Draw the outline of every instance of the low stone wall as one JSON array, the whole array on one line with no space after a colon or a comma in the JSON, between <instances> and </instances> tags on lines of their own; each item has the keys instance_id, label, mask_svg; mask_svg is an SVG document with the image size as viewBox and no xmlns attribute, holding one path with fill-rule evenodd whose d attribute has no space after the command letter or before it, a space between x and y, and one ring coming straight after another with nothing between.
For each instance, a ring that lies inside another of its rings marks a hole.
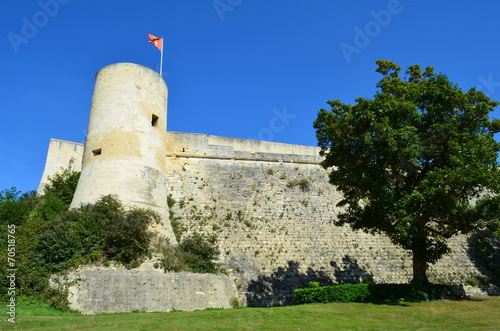
<instances>
[{"instance_id":1,"label":"low stone wall","mask_svg":"<svg viewBox=\"0 0 500 331\"><path fill-rule=\"evenodd\" d=\"M500 294L500 287L492 285L493 286L481 286L477 287L473 286L464 286L464 288L467 294L471 296L499 296Z\"/></svg>"},{"instance_id":2,"label":"low stone wall","mask_svg":"<svg viewBox=\"0 0 500 331\"><path fill-rule=\"evenodd\" d=\"M162 271L153 269L149 270L99 269L87 268L65 276L52 277L52 286L75 282L68 287L69 293L70 308L85 314L129 312L136 310L147 312L166 312L174 310L190 311L211 308L232 308L231 303L237 296L236 286L232 280L223 275L180 273L166 273Z\"/></svg>"}]
</instances>

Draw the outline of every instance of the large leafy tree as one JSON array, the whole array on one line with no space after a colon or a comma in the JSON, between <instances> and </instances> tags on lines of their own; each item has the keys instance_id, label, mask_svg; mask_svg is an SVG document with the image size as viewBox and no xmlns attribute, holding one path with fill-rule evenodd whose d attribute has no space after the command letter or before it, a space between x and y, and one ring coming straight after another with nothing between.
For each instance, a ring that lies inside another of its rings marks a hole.
<instances>
[{"instance_id":1,"label":"large leafy tree","mask_svg":"<svg viewBox=\"0 0 500 331\"><path fill-rule=\"evenodd\" d=\"M401 68L391 61L379 60L376 71L384 75L377 85L378 91L372 99L358 98L355 105L345 104L338 100L328 102L332 110L321 109L314 124L321 153L325 158L321 165L325 168L331 168L330 183L336 186L343 194L343 198L338 205L344 208L337 220L338 225L350 224L352 228L374 233L385 233L393 243L413 253L413 283L417 285L428 283L426 272L429 263L434 263L450 250L446 240L460 233L465 234L499 221L500 209L500 175L497 159L500 145L492 136L500 131L500 119L490 119L489 115L499 103L491 100L480 91L473 88L464 92L444 75L434 73L432 67L427 67L423 73L418 65L410 66L404 75L399 76Z\"/></svg>"}]
</instances>

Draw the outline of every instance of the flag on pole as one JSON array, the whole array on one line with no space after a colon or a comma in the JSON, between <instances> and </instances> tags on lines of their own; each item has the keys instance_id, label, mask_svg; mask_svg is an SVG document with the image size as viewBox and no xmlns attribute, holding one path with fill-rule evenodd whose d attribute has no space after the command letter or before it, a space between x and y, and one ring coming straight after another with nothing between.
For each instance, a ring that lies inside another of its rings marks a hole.
<instances>
[{"instance_id":1,"label":"flag on pole","mask_svg":"<svg viewBox=\"0 0 500 331\"><path fill-rule=\"evenodd\" d=\"M162 76L163 52L163 37L157 37L151 34L147 34L147 36L151 39L147 42L151 43L160 50L161 54L160 55L160 72L159 70L160 76Z\"/></svg>"},{"instance_id":2,"label":"flag on pole","mask_svg":"<svg viewBox=\"0 0 500 331\"><path fill-rule=\"evenodd\" d=\"M163 38L157 37L153 36L155 35L147 34L150 39L150 40L147 42L152 43L161 51L163 50Z\"/></svg>"}]
</instances>

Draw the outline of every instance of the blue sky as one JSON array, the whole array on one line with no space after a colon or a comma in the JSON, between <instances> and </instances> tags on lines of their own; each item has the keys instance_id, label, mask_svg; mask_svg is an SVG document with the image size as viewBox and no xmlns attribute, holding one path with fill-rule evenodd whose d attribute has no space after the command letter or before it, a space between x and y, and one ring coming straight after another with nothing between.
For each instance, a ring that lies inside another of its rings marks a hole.
<instances>
[{"instance_id":1,"label":"blue sky","mask_svg":"<svg viewBox=\"0 0 500 331\"><path fill-rule=\"evenodd\" d=\"M204 133L230 137L249 138L316 146L316 138L312 124L320 108L327 108L326 100L338 99L351 104L356 97L372 97L376 91L375 85L381 76L374 72L376 59L388 59L405 68L410 65L432 66L465 89L477 86L495 100L500 100L500 19L500 1L365 0L353 1L325 0L157 0L153 1L105 0L3 0L0 4L0 190L14 186L23 191L36 189L43 171L49 139L54 138L84 143L95 75L101 67L118 62L134 62L158 71L160 52L148 42L147 33L165 37L163 74L169 88L168 131ZM500 119L500 110L492 115Z\"/></svg>"}]
</instances>

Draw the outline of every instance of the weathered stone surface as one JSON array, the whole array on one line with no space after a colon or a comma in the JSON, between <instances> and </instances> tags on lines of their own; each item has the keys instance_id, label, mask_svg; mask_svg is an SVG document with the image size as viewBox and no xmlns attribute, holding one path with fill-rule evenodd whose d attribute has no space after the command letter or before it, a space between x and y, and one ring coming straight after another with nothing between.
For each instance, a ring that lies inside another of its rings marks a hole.
<instances>
[{"instance_id":1,"label":"weathered stone surface","mask_svg":"<svg viewBox=\"0 0 500 331\"><path fill-rule=\"evenodd\" d=\"M53 284L76 281L74 285L69 286L69 295L70 307L85 314L130 312L135 310L147 312L181 310L185 311L200 310L208 308L232 308L231 303L237 296L235 284L229 277L222 275L179 273L167 273L157 270L133 270L115 269L117 270L84 268L80 271L67 276L53 279Z\"/></svg>"},{"instance_id":2,"label":"weathered stone surface","mask_svg":"<svg viewBox=\"0 0 500 331\"><path fill-rule=\"evenodd\" d=\"M411 254L392 244L386 236L369 234L332 224L340 210L335 205L341 198L341 193L328 183L327 172L317 164L242 160L193 157L183 157L179 155L167 158L166 184L168 192L176 202L171 210L175 218L188 229L185 235L194 232L216 233L221 252L220 263L229 269L236 282L242 299L246 299L248 305L262 306L287 304L292 302L293 289L308 286L309 281L318 281L323 284L356 283L370 276L378 283L408 283L412 276ZM466 236L458 236L450 240L451 253L429 268L430 279L437 282L459 283L481 274L470 253ZM296 183L307 183L304 187Z\"/></svg>"},{"instance_id":3,"label":"weathered stone surface","mask_svg":"<svg viewBox=\"0 0 500 331\"><path fill-rule=\"evenodd\" d=\"M80 172L82 167L82 160L84 144L71 142L57 139L50 139L46 162L41 181L38 188L38 193L43 194L44 188L47 183L48 177L60 172L68 167L71 161L72 170Z\"/></svg>"}]
</instances>

